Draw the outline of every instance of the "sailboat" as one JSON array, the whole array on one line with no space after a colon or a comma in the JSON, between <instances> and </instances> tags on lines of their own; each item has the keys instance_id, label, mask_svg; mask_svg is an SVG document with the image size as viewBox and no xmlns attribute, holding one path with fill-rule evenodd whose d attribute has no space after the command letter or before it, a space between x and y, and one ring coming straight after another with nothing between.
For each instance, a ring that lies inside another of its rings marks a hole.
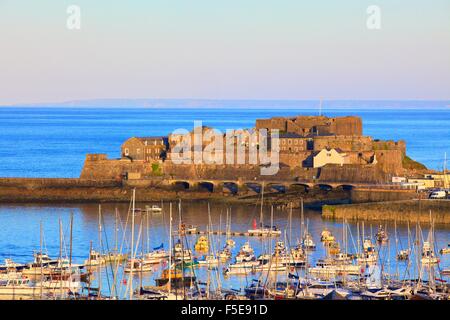
<instances>
[{"instance_id":1,"label":"sailboat","mask_svg":"<svg viewBox=\"0 0 450 320\"><path fill-rule=\"evenodd\" d=\"M263 213L264 191L264 182L261 189L261 205L260 216L259 227L257 227L256 222L256 220L253 221L253 228L247 231L250 236L277 236L281 235L281 230L280 230L275 226L265 226L263 222Z\"/></svg>"},{"instance_id":2,"label":"sailboat","mask_svg":"<svg viewBox=\"0 0 450 320\"><path fill-rule=\"evenodd\" d=\"M107 260L105 256L102 255L98 252L92 249L90 251L88 259L85 260L84 263L87 267L91 267L98 266L106 264Z\"/></svg>"},{"instance_id":3,"label":"sailboat","mask_svg":"<svg viewBox=\"0 0 450 320\"><path fill-rule=\"evenodd\" d=\"M441 255L449 254L450 252L450 243L449 243L446 248L441 249L440 252Z\"/></svg>"},{"instance_id":4,"label":"sailboat","mask_svg":"<svg viewBox=\"0 0 450 320\"><path fill-rule=\"evenodd\" d=\"M381 224L380 226L379 224L378 230L376 236L378 242L381 243L385 243L387 242L389 238L386 231Z\"/></svg>"},{"instance_id":5,"label":"sailboat","mask_svg":"<svg viewBox=\"0 0 450 320\"><path fill-rule=\"evenodd\" d=\"M316 249L316 245L311 234L308 232L307 231L303 237L301 244L304 249L309 250L314 250Z\"/></svg>"},{"instance_id":6,"label":"sailboat","mask_svg":"<svg viewBox=\"0 0 450 320\"><path fill-rule=\"evenodd\" d=\"M153 251L145 253L142 259L146 262L144 263L152 264L156 264L160 263L165 260L169 257L169 253L168 252L164 250L164 245L162 242L161 245L157 247L153 248Z\"/></svg>"},{"instance_id":7,"label":"sailboat","mask_svg":"<svg viewBox=\"0 0 450 320\"><path fill-rule=\"evenodd\" d=\"M425 241L423 244L423 246L421 260L422 265L429 265L438 264L439 262L439 258L436 257L429 241Z\"/></svg>"},{"instance_id":8,"label":"sailboat","mask_svg":"<svg viewBox=\"0 0 450 320\"><path fill-rule=\"evenodd\" d=\"M378 258L378 254L375 247L370 239L365 239L363 243L363 252L359 254L358 253L357 260L358 264L362 264L373 263L377 262Z\"/></svg>"}]
</instances>

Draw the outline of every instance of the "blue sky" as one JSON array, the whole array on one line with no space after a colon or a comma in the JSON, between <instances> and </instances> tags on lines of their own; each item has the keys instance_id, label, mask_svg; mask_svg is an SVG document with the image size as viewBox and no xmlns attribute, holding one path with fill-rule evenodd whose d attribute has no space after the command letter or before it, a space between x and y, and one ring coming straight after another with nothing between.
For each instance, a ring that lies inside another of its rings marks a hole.
<instances>
[{"instance_id":1,"label":"blue sky","mask_svg":"<svg viewBox=\"0 0 450 320\"><path fill-rule=\"evenodd\" d=\"M232 0L222 1L200 0L108 0L39 0L0 0L0 104L43 102L104 98L182 98L239 99L450 99L450 0L378 0L307 1L293 0ZM81 9L81 30L74 31L66 29L67 5L77 4ZM369 30L366 26L367 15L366 10L369 5L378 5L381 10L381 30Z\"/></svg>"}]
</instances>

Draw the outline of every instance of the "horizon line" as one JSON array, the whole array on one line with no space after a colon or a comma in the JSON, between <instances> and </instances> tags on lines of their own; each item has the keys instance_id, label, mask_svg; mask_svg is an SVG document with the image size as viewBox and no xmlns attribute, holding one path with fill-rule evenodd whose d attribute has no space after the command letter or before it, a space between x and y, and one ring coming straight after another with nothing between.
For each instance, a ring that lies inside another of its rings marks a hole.
<instances>
[{"instance_id":1,"label":"horizon line","mask_svg":"<svg viewBox=\"0 0 450 320\"><path fill-rule=\"evenodd\" d=\"M231 103L236 105L225 105L230 108L270 108L280 107L291 108L312 107L310 106L302 106L294 104L317 103L316 107L319 108L320 102L339 103L346 103L350 104L359 103L372 103L376 104L385 103L417 103L421 104L426 103L442 103L445 105L432 107L442 109L450 108L450 99L319 99L235 99L205 98L96 98L94 99L89 99L69 100L57 102L16 103L12 104L1 104L0 108L9 108L20 107L24 108L43 107L56 108L54 107L107 108L184 108L215 108L226 107L223 105L216 105L218 104ZM353 107L368 108L372 106L332 106L335 108L349 108ZM410 106L409 108L417 109L419 106ZM408 108L407 106L399 106L397 107ZM282 104L278 106L269 104ZM393 106L383 106L392 108Z\"/></svg>"}]
</instances>

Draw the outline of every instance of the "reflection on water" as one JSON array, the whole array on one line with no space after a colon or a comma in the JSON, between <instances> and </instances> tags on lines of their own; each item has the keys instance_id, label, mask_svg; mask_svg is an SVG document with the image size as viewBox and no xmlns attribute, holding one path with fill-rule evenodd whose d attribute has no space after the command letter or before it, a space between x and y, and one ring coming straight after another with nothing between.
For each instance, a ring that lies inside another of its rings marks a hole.
<instances>
[{"instance_id":1,"label":"reflection on water","mask_svg":"<svg viewBox=\"0 0 450 320\"><path fill-rule=\"evenodd\" d=\"M71 212L74 218L73 231L73 263L83 263L88 255L91 241L94 249L99 250L98 214L99 206L95 204L64 205L16 204L12 205L2 204L0 208L0 259L11 258L17 262L31 262L33 251L40 251L40 238L39 225L42 220L44 240L43 248L52 257L59 256L59 218L63 221L64 244L63 252L68 255L69 247L69 224ZM304 210L304 225L312 235L318 248L308 256L309 263L313 264L319 259L325 257L325 250L320 241L320 235L324 228L330 230L341 244L346 229L347 247L349 252L357 253L358 229L356 222L348 221L348 227L343 228L343 221L322 220L319 212ZM412 257L409 269L406 262L397 262L395 252L407 248L408 242L412 243L416 233L416 227L413 223L410 227L411 236L408 240L408 225L404 224L397 224L397 242L394 235L394 224L382 224L387 227L390 240L381 250L380 256L384 264L384 272L400 275L401 278L414 278L417 274L416 258ZM148 213L148 221L144 218L147 214L136 214L135 238L138 254L143 249L157 247L162 243L168 249L169 220L168 203L163 203L163 213ZM122 231L127 222L128 204L111 204L102 204L103 230L102 235L103 251L114 250L115 246L122 247L124 252L129 252L130 242L130 225L128 221L126 238ZM231 211L231 231L246 231L251 228L254 219L259 220L260 209L258 205L238 205L212 204L210 210L214 230L226 230L227 208ZM283 231L281 238L292 245L296 244L301 232L301 214L299 209L293 210L291 224L289 224L289 211L274 210L273 223ZM206 201L200 201L193 203L182 203L183 222L198 226L200 230L205 230L208 223L208 205ZM258 278L258 274L243 276L223 277L222 272L223 265L219 265L219 270L210 273L211 280L219 278L223 288L242 289L254 279ZM118 273L117 279L113 280L111 270L107 272L103 269L101 275L103 291L108 292L115 282L119 292L124 293L127 285L127 275ZM235 237L236 245L233 249L233 257L246 241L250 241L258 256L263 248L267 248L267 241L256 238ZM436 253L450 242L450 230L444 226L435 226L435 249ZM143 285L155 285L154 279L160 274L161 267L155 266L154 271L146 274L141 278L135 274L134 280L136 284L142 281ZM374 238L378 227L378 223L365 223L364 232L366 237ZM226 236L212 236L213 248L220 250L225 244ZM439 255L441 262L439 267L442 269L450 267L450 255ZM207 268L196 268L195 272L198 278L206 281L208 275ZM173 219L175 229L179 219L178 204L174 204ZM270 208L264 208L264 222L270 225ZM421 225L421 232L424 238L428 236L429 225ZM186 236L193 251L197 236ZM116 209L119 215L118 224L119 233L114 232ZM141 203L136 206L144 208L146 204ZM362 227L360 222L359 231L361 237ZM139 233L141 222L143 227ZM93 287L99 285L94 282ZM195 256L201 257L202 253Z\"/></svg>"}]
</instances>

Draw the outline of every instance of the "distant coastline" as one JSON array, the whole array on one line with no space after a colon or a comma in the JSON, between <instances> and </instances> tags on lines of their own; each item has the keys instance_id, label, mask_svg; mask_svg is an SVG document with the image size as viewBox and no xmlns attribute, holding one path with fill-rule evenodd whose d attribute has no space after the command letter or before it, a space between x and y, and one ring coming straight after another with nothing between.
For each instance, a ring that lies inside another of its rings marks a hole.
<instances>
[{"instance_id":1,"label":"distant coastline","mask_svg":"<svg viewBox=\"0 0 450 320\"><path fill-rule=\"evenodd\" d=\"M212 109L223 108L248 109L307 109L320 111L320 100L264 100L252 99L248 100L242 99L93 99L89 100L78 100L58 102L38 103L31 103L0 105L0 107L19 108L29 108L33 107L40 108L141 108L147 108L158 109L162 108L179 109ZM447 110L450 106L450 100L323 100L322 110L334 110L361 109L368 110L373 109L377 110L402 109L409 110L420 109Z\"/></svg>"}]
</instances>

